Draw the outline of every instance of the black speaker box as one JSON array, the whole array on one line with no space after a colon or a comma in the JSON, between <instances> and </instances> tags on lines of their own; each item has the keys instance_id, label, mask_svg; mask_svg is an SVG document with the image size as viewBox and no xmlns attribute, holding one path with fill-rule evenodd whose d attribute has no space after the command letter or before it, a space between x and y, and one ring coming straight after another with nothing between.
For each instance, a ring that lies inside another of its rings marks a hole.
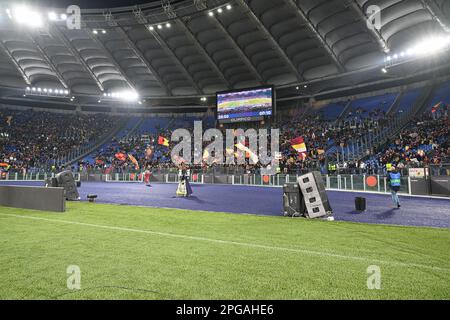
<instances>
[{"instance_id":1,"label":"black speaker box","mask_svg":"<svg viewBox=\"0 0 450 320\"><path fill-rule=\"evenodd\" d=\"M58 182L58 186L64 188L65 192L65 196L67 200L69 200L74 201L79 200L79 194L77 189L77 185L73 175L71 171L63 171L55 176Z\"/></svg>"},{"instance_id":2,"label":"black speaker box","mask_svg":"<svg viewBox=\"0 0 450 320\"><path fill-rule=\"evenodd\" d=\"M293 217L304 216L307 211L303 196L297 183L293 183L291 184L287 184L283 186L283 212L285 216Z\"/></svg>"},{"instance_id":3,"label":"black speaker box","mask_svg":"<svg viewBox=\"0 0 450 320\"><path fill-rule=\"evenodd\" d=\"M355 200L355 207L356 211L357 211L361 212L366 211L366 198L360 197L356 197Z\"/></svg>"}]
</instances>

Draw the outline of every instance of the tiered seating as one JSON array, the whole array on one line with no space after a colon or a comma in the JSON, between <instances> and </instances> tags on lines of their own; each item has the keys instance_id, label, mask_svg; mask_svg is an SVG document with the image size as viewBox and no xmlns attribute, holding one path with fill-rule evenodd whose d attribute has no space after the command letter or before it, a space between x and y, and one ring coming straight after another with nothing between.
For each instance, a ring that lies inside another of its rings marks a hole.
<instances>
[{"instance_id":1,"label":"tiered seating","mask_svg":"<svg viewBox=\"0 0 450 320\"><path fill-rule=\"evenodd\" d=\"M342 113L347 104L347 102L335 102L337 103L332 103L323 107L317 111L322 117L324 120L329 121L335 121Z\"/></svg>"},{"instance_id":2,"label":"tiered seating","mask_svg":"<svg viewBox=\"0 0 450 320\"><path fill-rule=\"evenodd\" d=\"M398 107L396 111L399 112L406 112L410 111L414 104L420 96L423 90L422 88L418 88L405 92L400 101Z\"/></svg>"},{"instance_id":3,"label":"tiered seating","mask_svg":"<svg viewBox=\"0 0 450 320\"><path fill-rule=\"evenodd\" d=\"M352 119L356 118L362 120L368 118L376 119L381 118L384 116L395 101L397 94L388 93L383 95L372 97L363 98L352 101L349 112L347 116L348 119Z\"/></svg>"},{"instance_id":4,"label":"tiered seating","mask_svg":"<svg viewBox=\"0 0 450 320\"><path fill-rule=\"evenodd\" d=\"M431 108L435 106L439 103L450 104L450 81L445 83L438 88L434 94L434 98L432 99L428 105L427 110L431 110Z\"/></svg>"}]
</instances>

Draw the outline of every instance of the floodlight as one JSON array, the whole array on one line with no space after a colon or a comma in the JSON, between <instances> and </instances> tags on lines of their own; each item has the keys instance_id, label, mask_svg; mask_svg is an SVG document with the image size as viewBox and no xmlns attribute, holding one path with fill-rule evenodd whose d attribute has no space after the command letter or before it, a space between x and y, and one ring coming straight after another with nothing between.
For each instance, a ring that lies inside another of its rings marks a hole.
<instances>
[{"instance_id":1,"label":"floodlight","mask_svg":"<svg viewBox=\"0 0 450 320\"><path fill-rule=\"evenodd\" d=\"M15 21L20 24L26 25L30 27L37 28L42 27L43 22L41 16L38 12L33 10L26 6L22 5L13 8L12 12L12 16Z\"/></svg>"},{"instance_id":2,"label":"floodlight","mask_svg":"<svg viewBox=\"0 0 450 320\"><path fill-rule=\"evenodd\" d=\"M49 20L54 21L58 20L57 19L57 16L55 12L49 12L48 15Z\"/></svg>"}]
</instances>

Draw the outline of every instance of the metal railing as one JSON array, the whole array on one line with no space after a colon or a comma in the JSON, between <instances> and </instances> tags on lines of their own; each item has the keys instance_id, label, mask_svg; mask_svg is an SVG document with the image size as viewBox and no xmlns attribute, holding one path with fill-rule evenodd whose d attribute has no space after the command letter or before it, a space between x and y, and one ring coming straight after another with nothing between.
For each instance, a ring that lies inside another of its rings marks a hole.
<instances>
[{"instance_id":1,"label":"metal railing","mask_svg":"<svg viewBox=\"0 0 450 320\"><path fill-rule=\"evenodd\" d=\"M222 184L250 186L281 187L288 183L296 183L298 179L299 175L276 175L268 176L253 174L231 175L193 174L191 174L190 179L191 183L196 184ZM322 175L327 190L351 191L356 192L366 192L386 194L390 193L390 188L386 177L379 175L338 175L334 176L328 175ZM118 173L114 174L107 174L105 181L108 182L134 183L142 183L144 176L142 173ZM179 183L179 178L178 173L153 173L151 179L151 183ZM411 183L409 177L402 177L402 182L400 190L400 194L411 194Z\"/></svg>"},{"instance_id":2,"label":"metal railing","mask_svg":"<svg viewBox=\"0 0 450 320\"><path fill-rule=\"evenodd\" d=\"M0 181L20 181L35 182L33 181L39 182L43 182L47 180L48 178L52 178L56 176L56 174L54 173L39 172L35 173L31 172L32 173L25 173L25 174L15 172L17 173L3 173L0 177ZM74 173L74 177L76 181L81 181L81 175L78 173Z\"/></svg>"}]
</instances>

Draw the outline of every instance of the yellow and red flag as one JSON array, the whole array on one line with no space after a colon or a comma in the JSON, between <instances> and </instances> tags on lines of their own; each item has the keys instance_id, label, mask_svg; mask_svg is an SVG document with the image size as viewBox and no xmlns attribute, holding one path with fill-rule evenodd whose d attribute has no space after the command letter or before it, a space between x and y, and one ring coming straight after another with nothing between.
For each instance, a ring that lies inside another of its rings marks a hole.
<instances>
[{"instance_id":1,"label":"yellow and red flag","mask_svg":"<svg viewBox=\"0 0 450 320\"><path fill-rule=\"evenodd\" d=\"M307 148L303 137L298 137L294 139L293 139L290 141L293 149L297 151L304 160L307 156Z\"/></svg>"},{"instance_id":2,"label":"yellow and red flag","mask_svg":"<svg viewBox=\"0 0 450 320\"><path fill-rule=\"evenodd\" d=\"M169 147L169 140L166 138L162 136L159 136L158 139L158 144L161 145L168 147Z\"/></svg>"}]
</instances>

